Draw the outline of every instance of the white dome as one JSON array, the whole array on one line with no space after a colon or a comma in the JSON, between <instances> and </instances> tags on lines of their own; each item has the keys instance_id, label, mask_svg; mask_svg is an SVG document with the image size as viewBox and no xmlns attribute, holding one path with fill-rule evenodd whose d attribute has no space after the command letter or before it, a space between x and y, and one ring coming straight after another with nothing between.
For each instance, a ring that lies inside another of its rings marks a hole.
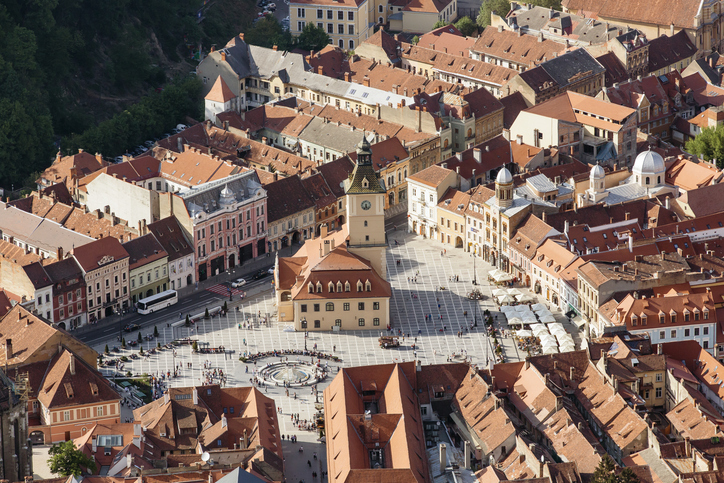
<instances>
[{"instance_id":1,"label":"white dome","mask_svg":"<svg viewBox=\"0 0 724 483\"><path fill-rule=\"evenodd\" d=\"M635 174L643 175L650 174L659 174L665 172L665 164L661 155L649 149L639 154L636 158L632 171Z\"/></svg>"},{"instance_id":2,"label":"white dome","mask_svg":"<svg viewBox=\"0 0 724 483\"><path fill-rule=\"evenodd\" d=\"M596 164L592 169L590 173L590 179L604 179L605 177L605 172L603 168L598 164Z\"/></svg>"},{"instance_id":3,"label":"white dome","mask_svg":"<svg viewBox=\"0 0 724 483\"><path fill-rule=\"evenodd\" d=\"M510 184L514 181L510 172L507 168L503 167L499 172L497 175L496 179L496 183L501 184Z\"/></svg>"}]
</instances>

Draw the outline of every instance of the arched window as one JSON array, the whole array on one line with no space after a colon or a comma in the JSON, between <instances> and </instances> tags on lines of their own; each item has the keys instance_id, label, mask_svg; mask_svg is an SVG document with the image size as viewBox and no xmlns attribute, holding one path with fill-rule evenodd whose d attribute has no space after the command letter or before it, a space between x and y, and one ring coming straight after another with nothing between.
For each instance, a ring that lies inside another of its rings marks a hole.
<instances>
[{"instance_id":1,"label":"arched window","mask_svg":"<svg viewBox=\"0 0 724 483\"><path fill-rule=\"evenodd\" d=\"M365 289L367 292L371 292L371 282L367 281L366 280Z\"/></svg>"},{"instance_id":2,"label":"arched window","mask_svg":"<svg viewBox=\"0 0 724 483\"><path fill-rule=\"evenodd\" d=\"M661 184L661 176L658 176L657 179L657 184Z\"/></svg>"},{"instance_id":3,"label":"arched window","mask_svg":"<svg viewBox=\"0 0 724 483\"><path fill-rule=\"evenodd\" d=\"M366 220L364 220L364 227L368 227L368 221Z\"/></svg>"},{"instance_id":4,"label":"arched window","mask_svg":"<svg viewBox=\"0 0 724 483\"><path fill-rule=\"evenodd\" d=\"M334 303L330 302L327 302L325 308L326 306L326 311L334 311Z\"/></svg>"},{"instance_id":5,"label":"arched window","mask_svg":"<svg viewBox=\"0 0 724 483\"><path fill-rule=\"evenodd\" d=\"M650 178L648 177L645 178L645 183L646 185L650 184Z\"/></svg>"},{"instance_id":6,"label":"arched window","mask_svg":"<svg viewBox=\"0 0 724 483\"><path fill-rule=\"evenodd\" d=\"M317 287L316 285L317 291L317 293L322 293L322 289L323 289L321 282L317 282Z\"/></svg>"},{"instance_id":7,"label":"arched window","mask_svg":"<svg viewBox=\"0 0 724 483\"><path fill-rule=\"evenodd\" d=\"M472 131L470 127L467 132L467 136L468 138L472 136Z\"/></svg>"},{"instance_id":8,"label":"arched window","mask_svg":"<svg viewBox=\"0 0 724 483\"><path fill-rule=\"evenodd\" d=\"M347 280L345 283L345 292L350 292L351 288L351 286L349 282Z\"/></svg>"},{"instance_id":9,"label":"arched window","mask_svg":"<svg viewBox=\"0 0 724 483\"><path fill-rule=\"evenodd\" d=\"M328 292L330 293L334 293L334 283L330 281L328 284Z\"/></svg>"},{"instance_id":10,"label":"arched window","mask_svg":"<svg viewBox=\"0 0 724 483\"><path fill-rule=\"evenodd\" d=\"M343 288L342 287L342 283L338 281L337 284L337 292L342 292Z\"/></svg>"},{"instance_id":11,"label":"arched window","mask_svg":"<svg viewBox=\"0 0 724 483\"><path fill-rule=\"evenodd\" d=\"M448 139L445 139L444 142L444 146L442 147L447 148L449 143Z\"/></svg>"},{"instance_id":12,"label":"arched window","mask_svg":"<svg viewBox=\"0 0 724 483\"><path fill-rule=\"evenodd\" d=\"M361 281L358 281L357 284L357 292L362 292L363 290L363 285Z\"/></svg>"}]
</instances>

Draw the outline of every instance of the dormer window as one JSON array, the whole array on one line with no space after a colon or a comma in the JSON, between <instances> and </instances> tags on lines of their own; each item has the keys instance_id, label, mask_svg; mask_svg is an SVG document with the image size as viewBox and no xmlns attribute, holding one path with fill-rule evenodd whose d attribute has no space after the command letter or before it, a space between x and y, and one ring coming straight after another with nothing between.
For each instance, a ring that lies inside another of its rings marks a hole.
<instances>
[{"instance_id":1,"label":"dormer window","mask_svg":"<svg viewBox=\"0 0 724 483\"><path fill-rule=\"evenodd\" d=\"M363 285L361 281L358 281L357 284L357 292L362 292L363 290Z\"/></svg>"},{"instance_id":2,"label":"dormer window","mask_svg":"<svg viewBox=\"0 0 724 483\"><path fill-rule=\"evenodd\" d=\"M328 292L330 293L334 293L334 283L330 281L328 284Z\"/></svg>"},{"instance_id":3,"label":"dormer window","mask_svg":"<svg viewBox=\"0 0 724 483\"><path fill-rule=\"evenodd\" d=\"M365 291L370 292L371 292L371 283L368 279L365 284Z\"/></svg>"},{"instance_id":4,"label":"dormer window","mask_svg":"<svg viewBox=\"0 0 724 483\"><path fill-rule=\"evenodd\" d=\"M364 188L368 188L369 186L369 182L365 176L362 181L362 187Z\"/></svg>"},{"instance_id":5,"label":"dormer window","mask_svg":"<svg viewBox=\"0 0 724 483\"><path fill-rule=\"evenodd\" d=\"M323 289L321 282L317 282L316 289L317 287L317 293L322 293L322 289Z\"/></svg>"},{"instance_id":6,"label":"dormer window","mask_svg":"<svg viewBox=\"0 0 724 483\"><path fill-rule=\"evenodd\" d=\"M647 325L647 315L643 313L641 315L641 325Z\"/></svg>"},{"instance_id":7,"label":"dormer window","mask_svg":"<svg viewBox=\"0 0 724 483\"><path fill-rule=\"evenodd\" d=\"M660 324L665 324L665 314L662 312L659 313L659 318Z\"/></svg>"},{"instance_id":8,"label":"dormer window","mask_svg":"<svg viewBox=\"0 0 724 483\"><path fill-rule=\"evenodd\" d=\"M631 316L631 325L633 326L637 326L638 324L638 318L635 314Z\"/></svg>"},{"instance_id":9,"label":"dormer window","mask_svg":"<svg viewBox=\"0 0 724 483\"><path fill-rule=\"evenodd\" d=\"M342 292L343 290L342 284L339 280L337 283L337 292Z\"/></svg>"},{"instance_id":10,"label":"dormer window","mask_svg":"<svg viewBox=\"0 0 724 483\"><path fill-rule=\"evenodd\" d=\"M688 309L684 309L683 314L684 320L685 322L689 322L690 320L690 312Z\"/></svg>"},{"instance_id":11,"label":"dormer window","mask_svg":"<svg viewBox=\"0 0 724 483\"><path fill-rule=\"evenodd\" d=\"M310 281L308 284L308 293L314 293L314 286Z\"/></svg>"},{"instance_id":12,"label":"dormer window","mask_svg":"<svg viewBox=\"0 0 724 483\"><path fill-rule=\"evenodd\" d=\"M345 285L345 292L350 292L351 290L351 285L348 280L347 282L346 280Z\"/></svg>"},{"instance_id":13,"label":"dormer window","mask_svg":"<svg viewBox=\"0 0 724 483\"><path fill-rule=\"evenodd\" d=\"M708 320L709 318L709 312L708 308L704 308L703 313L703 318L704 320Z\"/></svg>"},{"instance_id":14,"label":"dormer window","mask_svg":"<svg viewBox=\"0 0 724 483\"><path fill-rule=\"evenodd\" d=\"M696 321L700 320L700 312L698 308L695 308L694 311L694 320Z\"/></svg>"},{"instance_id":15,"label":"dormer window","mask_svg":"<svg viewBox=\"0 0 724 483\"><path fill-rule=\"evenodd\" d=\"M676 312L672 310L670 313L670 319L672 324L676 323L677 318L677 314Z\"/></svg>"}]
</instances>

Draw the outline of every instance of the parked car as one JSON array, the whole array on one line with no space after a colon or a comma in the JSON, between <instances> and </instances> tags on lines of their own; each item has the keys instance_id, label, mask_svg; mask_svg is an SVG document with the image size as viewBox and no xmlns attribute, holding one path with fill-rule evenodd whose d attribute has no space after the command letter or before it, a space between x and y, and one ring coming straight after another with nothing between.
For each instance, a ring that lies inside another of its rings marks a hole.
<instances>
[{"instance_id":1,"label":"parked car","mask_svg":"<svg viewBox=\"0 0 724 483\"><path fill-rule=\"evenodd\" d=\"M232 282L231 286L234 288L236 288L241 287L247 283L245 279L241 278L240 278Z\"/></svg>"},{"instance_id":2,"label":"parked car","mask_svg":"<svg viewBox=\"0 0 724 483\"><path fill-rule=\"evenodd\" d=\"M256 272L253 277L254 280L258 280L266 277L269 276L269 272L267 270L263 270L263 269Z\"/></svg>"},{"instance_id":3,"label":"parked car","mask_svg":"<svg viewBox=\"0 0 724 483\"><path fill-rule=\"evenodd\" d=\"M274 273L275 267L273 266L271 267L267 270L270 275L273 275Z\"/></svg>"},{"instance_id":4,"label":"parked car","mask_svg":"<svg viewBox=\"0 0 724 483\"><path fill-rule=\"evenodd\" d=\"M129 324L131 325L127 325L124 329L125 332L131 332L135 330L139 330L140 328L141 327L137 324Z\"/></svg>"}]
</instances>

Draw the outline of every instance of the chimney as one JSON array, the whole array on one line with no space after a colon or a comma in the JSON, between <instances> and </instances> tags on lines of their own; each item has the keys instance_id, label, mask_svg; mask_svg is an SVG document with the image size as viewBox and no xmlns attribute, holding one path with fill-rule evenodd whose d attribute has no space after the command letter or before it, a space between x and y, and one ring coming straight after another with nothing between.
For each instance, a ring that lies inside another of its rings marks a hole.
<instances>
[{"instance_id":1,"label":"chimney","mask_svg":"<svg viewBox=\"0 0 724 483\"><path fill-rule=\"evenodd\" d=\"M370 79L366 74L363 78L363 85L366 87L370 87Z\"/></svg>"},{"instance_id":2,"label":"chimney","mask_svg":"<svg viewBox=\"0 0 724 483\"><path fill-rule=\"evenodd\" d=\"M658 344L657 345L657 355L662 355L663 353L663 348L661 343L660 343Z\"/></svg>"},{"instance_id":3,"label":"chimney","mask_svg":"<svg viewBox=\"0 0 724 483\"><path fill-rule=\"evenodd\" d=\"M12 343L12 339L7 337L6 342L6 361L12 358L13 356Z\"/></svg>"},{"instance_id":4,"label":"chimney","mask_svg":"<svg viewBox=\"0 0 724 483\"><path fill-rule=\"evenodd\" d=\"M245 41L245 35L243 32L239 34L239 36L240 40Z\"/></svg>"},{"instance_id":5,"label":"chimney","mask_svg":"<svg viewBox=\"0 0 724 483\"><path fill-rule=\"evenodd\" d=\"M326 223L323 223L320 227L320 234L321 238L326 238L328 235L328 227Z\"/></svg>"},{"instance_id":6,"label":"chimney","mask_svg":"<svg viewBox=\"0 0 724 483\"><path fill-rule=\"evenodd\" d=\"M63 260L64 252L63 247L57 247L56 253L56 257L58 261Z\"/></svg>"},{"instance_id":7,"label":"chimney","mask_svg":"<svg viewBox=\"0 0 724 483\"><path fill-rule=\"evenodd\" d=\"M221 52L220 50L221 60L225 62L226 60L226 52L222 50Z\"/></svg>"},{"instance_id":8,"label":"chimney","mask_svg":"<svg viewBox=\"0 0 724 483\"><path fill-rule=\"evenodd\" d=\"M192 393L193 402L194 406L198 405L198 392L196 388L197 387L194 387Z\"/></svg>"},{"instance_id":9,"label":"chimney","mask_svg":"<svg viewBox=\"0 0 724 483\"><path fill-rule=\"evenodd\" d=\"M278 51L278 47L277 45L273 45L273 51Z\"/></svg>"},{"instance_id":10,"label":"chimney","mask_svg":"<svg viewBox=\"0 0 724 483\"><path fill-rule=\"evenodd\" d=\"M74 376L76 372L75 363L75 358L73 354L71 352L70 356L69 365L69 370L71 375Z\"/></svg>"},{"instance_id":11,"label":"chimney","mask_svg":"<svg viewBox=\"0 0 724 483\"><path fill-rule=\"evenodd\" d=\"M516 136L516 142L518 145L522 145L523 143L523 136L519 134L519 135Z\"/></svg>"},{"instance_id":12,"label":"chimney","mask_svg":"<svg viewBox=\"0 0 724 483\"><path fill-rule=\"evenodd\" d=\"M570 227L570 223L569 220L565 220L564 223L564 235L568 236L567 235Z\"/></svg>"},{"instance_id":13,"label":"chimney","mask_svg":"<svg viewBox=\"0 0 724 483\"><path fill-rule=\"evenodd\" d=\"M92 436L92 452L94 455L97 450L97 438L94 436Z\"/></svg>"},{"instance_id":14,"label":"chimney","mask_svg":"<svg viewBox=\"0 0 724 483\"><path fill-rule=\"evenodd\" d=\"M346 82L350 82L350 74L349 72L345 72L344 75L344 81Z\"/></svg>"},{"instance_id":15,"label":"chimney","mask_svg":"<svg viewBox=\"0 0 724 483\"><path fill-rule=\"evenodd\" d=\"M170 401L170 397L168 391L167 391L165 392L164 393L164 404L168 404Z\"/></svg>"},{"instance_id":16,"label":"chimney","mask_svg":"<svg viewBox=\"0 0 724 483\"><path fill-rule=\"evenodd\" d=\"M630 220L630 212L626 212L625 215L625 220L628 220L626 221Z\"/></svg>"},{"instance_id":17,"label":"chimney","mask_svg":"<svg viewBox=\"0 0 724 483\"><path fill-rule=\"evenodd\" d=\"M686 457L691 457L691 440L689 436L687 436L684 438L685 446L685 451Z\"/></svg>"},{"instance_id":18,"label":"chimney","mask_svg":"<svg viewBox=\"0 0 724 483\"><path fill-rule=\"evenodd\" d=\"M571 382L574 381L575 371L575 367L571 366L569 370L569 379Z\"/></svg>"},{"instance_id":19,"label":"chimney","mask_svg":"<svg viewBox=\"0 0 724 483\"><path fill-rule=\"evenodd\" d=\"M102 165L103 161L101 154L96 152L95 155L96 160L100 163L101 163Z\"/></svg>"},{"instance_id":20,"label":"chimney","mask_svg":"<svg viewBox=\"0 0 724 483\"><path fill-rule=\"evenodd\" d=\"M249 444L248 433L246 427L243 431L243 439L244 449L248 448Z\"/></svg>"},{"instance_id":21,"label":"chimney","mask_svg":"<svg viewBox=\"0 0 724 483\"><path fill-rule=\"evenodd\" d=\"M473 149L473 153L475 161L479 164L483 163L482 162L482 153L480 148L476 147Z\"/></svg>"}]
</instances>

